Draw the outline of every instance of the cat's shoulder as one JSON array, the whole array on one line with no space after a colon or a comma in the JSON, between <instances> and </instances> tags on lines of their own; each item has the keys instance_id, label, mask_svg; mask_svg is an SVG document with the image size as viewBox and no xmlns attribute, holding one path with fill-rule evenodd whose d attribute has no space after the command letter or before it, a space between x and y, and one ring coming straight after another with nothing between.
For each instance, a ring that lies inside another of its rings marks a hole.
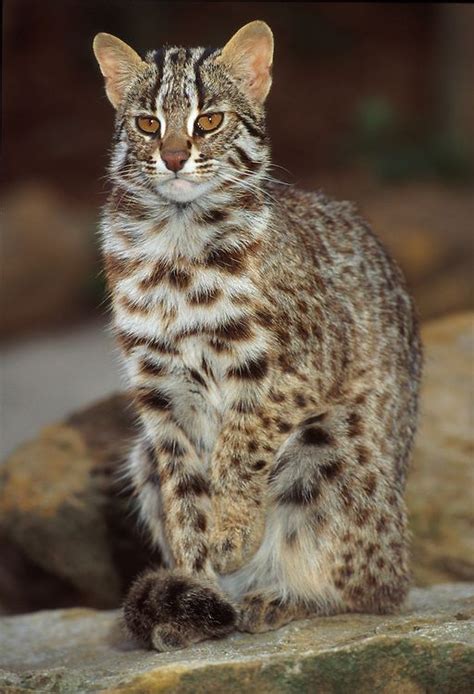
<instances>
[{"instance_id":1,"label":"cat's shoulder","mask_svg":"<svg viewBox=\"0 0 474 694\"><path fill-rule=\"evenodd\" d=\"M309 191L291 185L271 184L271 194L276 202L276 211L279 216L287 217L302 226L329 226L333 229L350 227L362 229L371 233L368 223L361 212L357 203L347 200L339 200L332 197L321 190Z\"/></svg>"}]
</instances>

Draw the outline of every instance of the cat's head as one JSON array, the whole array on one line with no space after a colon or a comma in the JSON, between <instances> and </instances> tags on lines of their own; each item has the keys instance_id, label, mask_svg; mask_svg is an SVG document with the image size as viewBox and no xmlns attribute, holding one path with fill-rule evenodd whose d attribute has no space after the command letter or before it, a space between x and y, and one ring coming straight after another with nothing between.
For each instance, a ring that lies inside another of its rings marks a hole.
<instances>
[{"instance_id":1,"label":"cat's head","mask_svg":"<svg viewBox=\"0 0 474 694\"><path fill-rule=\"evenodd\" d=\"M222 49L167 47L150 52L144 60L131 48L119 39L108 34L100 33L94 38L94 51L104 77L107 96L117 111L116 147L112 167L113 174L132 185L154 190L162 197L177 202L188 202L224 185L255 186L255 178L263 174L268 161L268 148L265 130L263 104L271 86L271 70L273 51L272 32L264 22L254 21L240 29Z\"/></svg>"}]
</instances>

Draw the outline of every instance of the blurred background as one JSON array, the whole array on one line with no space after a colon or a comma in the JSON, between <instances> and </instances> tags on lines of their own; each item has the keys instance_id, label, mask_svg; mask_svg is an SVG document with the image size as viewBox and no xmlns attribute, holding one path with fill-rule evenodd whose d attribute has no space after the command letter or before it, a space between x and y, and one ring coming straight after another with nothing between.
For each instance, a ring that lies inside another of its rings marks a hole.
<instances>
[{"instance_id":1,"label":"blurred background","mask_svg":"<svg viewBox=\"0 0 474 694\"><path fill-rule=\"evenodd\" d=\"M104 94L102 79L90 49L93 37L99 30L116 34L141 53L162 43L221 46L240 26L254 19L265 19L274 30L276 45L273 88L268 101L268 122L273 145L273 159L283 179L307 189L322 189L331 196L355 200L402 266L417 301L422 321L473 305L472 267L474 96L474 5L417 3L157 2L150 0L5 0L3 7L3 131L1 323L1 454L35 435L40 427L122 386L108 325L107 301L97 241L97 221L107 194L106 168L114 114Z\"/></svg>"}]
</instances>

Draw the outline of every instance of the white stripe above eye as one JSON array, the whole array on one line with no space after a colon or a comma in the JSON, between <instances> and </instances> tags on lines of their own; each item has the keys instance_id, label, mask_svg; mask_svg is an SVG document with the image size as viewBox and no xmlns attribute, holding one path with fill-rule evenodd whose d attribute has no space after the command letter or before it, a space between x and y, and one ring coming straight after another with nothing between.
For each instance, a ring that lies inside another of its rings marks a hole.
<instances>
[{"instance_id":1,"label":"white stripe above eye","mask_svg":"<svg viewBox=\"0 0 474 694\"><path fill-rule=\"evenodd\" d=\"M192 137L194 133L194 125L197 118L199 114L199 111L197 105L197 97L195 97L194 102L196 102L192 105L187 121L187 132L190 137Z\"/></svg>"}]
</instances>

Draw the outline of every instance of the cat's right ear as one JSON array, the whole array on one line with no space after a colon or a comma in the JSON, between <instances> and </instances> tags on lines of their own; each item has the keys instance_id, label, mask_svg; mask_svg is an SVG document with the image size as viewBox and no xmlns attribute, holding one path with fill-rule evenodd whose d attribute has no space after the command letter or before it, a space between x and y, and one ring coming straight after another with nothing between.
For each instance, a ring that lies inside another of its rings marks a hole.
<instances>
[{"instance_id":1,"label":"cat's right ear","mask_svg":"<svg viewBox=\"0 0 474 694\"><path fill-rule=\"evenodd\" d=\"M105 87L106 93L112 105L117 108L122 100L126 90L133 78L144 68L145 64L137 53L129 46L115 36L105 33L100 33L95 36L93 43L93 50L101 71L105 79Z\"/></svg>"}]
</instances>

